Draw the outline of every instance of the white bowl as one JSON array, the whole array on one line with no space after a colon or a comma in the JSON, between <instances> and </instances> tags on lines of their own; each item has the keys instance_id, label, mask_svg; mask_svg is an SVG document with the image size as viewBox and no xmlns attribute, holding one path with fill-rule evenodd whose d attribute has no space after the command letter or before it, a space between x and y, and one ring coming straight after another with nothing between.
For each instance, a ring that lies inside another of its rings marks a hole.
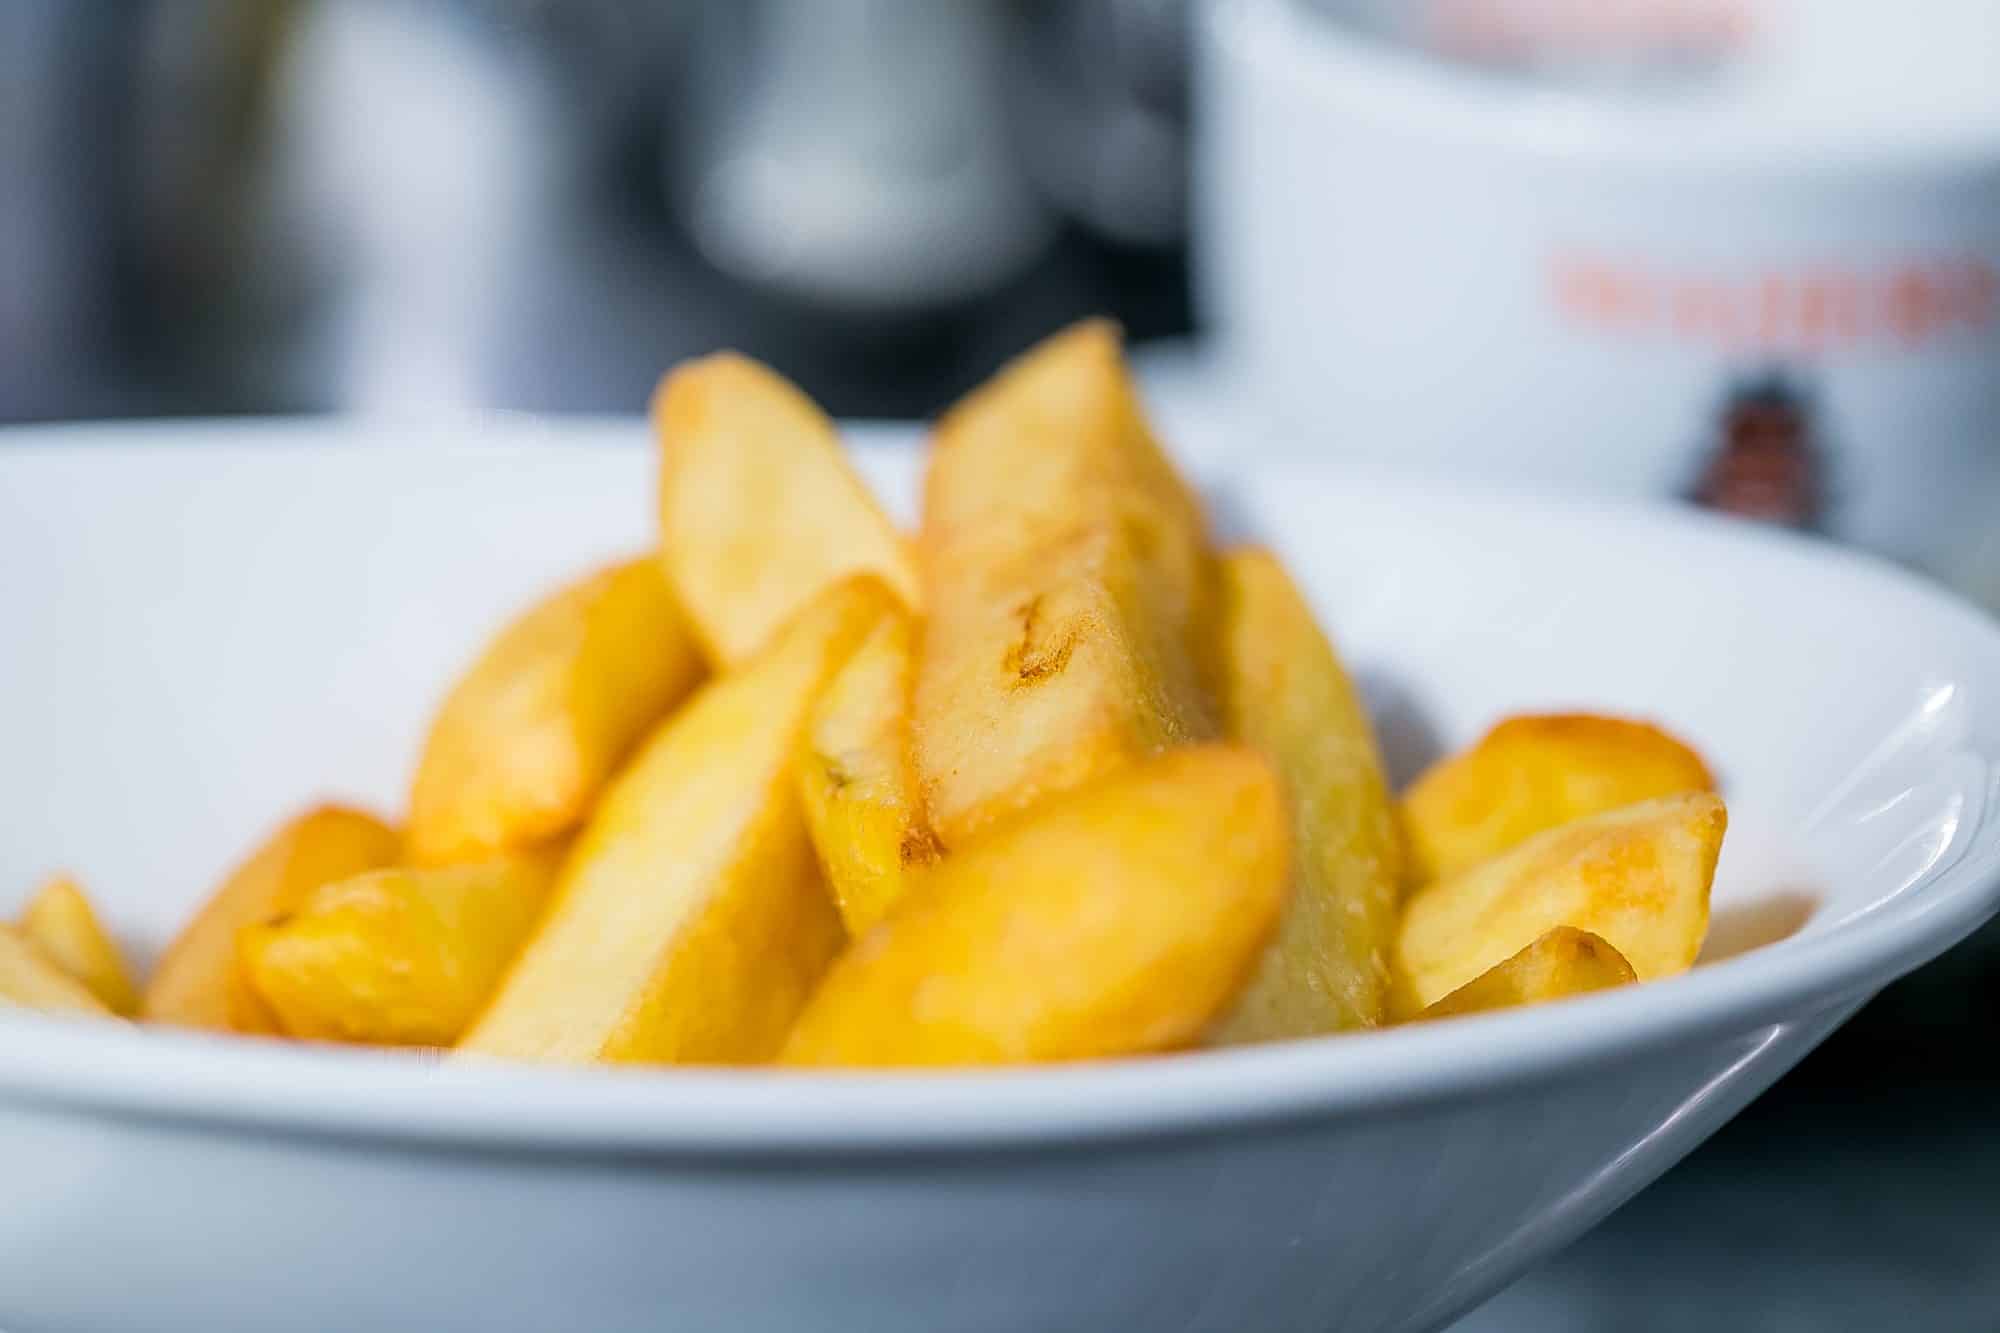
<instances>
[{"instance_id":1,"label":"white bowl","mask_svg":"<svg viewBox=\"0 0 2000 1333\"><path fill-rule=\"evenodd\" d=\"M0 1014L0 1328L112 1330L542 1329L921 1330L1415 1329L1444 1322L1591 1225L1709 1135L1879 988L1969 933L2000 906L2000 797L1988 759L2000 745L2000 631L1904 574L1832 550L1680 514L1253 470L1219 490L1217 513L1286 554L1368 685L1399 768L1512 708L1583 705L1651 714L1700 742L1724 776L1734 818L1717 893L1717 935L1739 948L1802 894L1817 906L1798 934L1655 985L1515 1014L1224 1053L999 1074L813 1077L760 1072L501 1070ZM260 828L320 794L394 803L428 707L479 637L523 597L569 571L648 540L653 461L639 427L483 423L454 427L204 425L16 433L0 450L0 883L11 898L58 864L76 869L141 951L156 946ZM883 432L865 432L867 472L906 507L918 460Z\"/></svg>"}]
</instances>

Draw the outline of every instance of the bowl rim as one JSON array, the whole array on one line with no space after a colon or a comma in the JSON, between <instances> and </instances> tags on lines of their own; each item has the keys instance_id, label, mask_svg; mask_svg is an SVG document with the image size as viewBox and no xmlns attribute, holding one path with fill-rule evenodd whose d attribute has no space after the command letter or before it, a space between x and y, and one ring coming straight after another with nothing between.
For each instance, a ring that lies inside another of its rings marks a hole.
<instances>
[{"instance_id":1,"label":"bowl rim","mask_svg":"<svg viewBox=\"0 0 2000 1333\"><path fill-rule=\"evenodd\" d=\"M1294 0L1220 0L1198 19L1212 58L1249 72L1236 76L1280 81L1358 120L1480 150L1507 153L1578 170L1626 167L1669 173L1734 175L1751 172L1802 180L1821 178L1842 189L1853 188L1857 170L1897 178L1989 176L2000 169L2000 121L1967 120L1948 132L1933 126L1873 134L1838 122L1767 124L1735 107L1691 113L1578 88L1504 78L1404 49Z\"/></svg>"},{"instance_id":2,"label":"bowl rim","mask_svg":"<svg viewBox=\"0 0 2000 1333\"><path fill-rule=\"evenodd\" d=\"M761 1070L553 1069L430 1061L406 1054L274 1043L0 1011L0 1100L121 1118L276 1135L516 1153L768 1156L987 1152L1211 1134L1419 1106L1579 1074L1694 1041L1735 1037L1856 1002L1959 941L2000 910L2000 841L1989 824L1922 884L1827 926L1663 981L1547 1006L1431 1024L1230 1050L1004 1071L819 1073ZM1603 524L1741 566L1783 568L1852 592L1903 601L1938 639L1965 645L2000 678L2000 623L1917 576L1868 555L1659 503L1553 496L1514 488L1405 479L1282 460L1258 465L1264 478L1359 491L1367 504L1502 508L1532 523ZM105 435L159 460L177 451L210 465L235 442L281 434L291 449L350 455L378 434L352 422L189 422L160 426L21 428L0 433L0 475L47 460L130 456L119 442L82 451L37 447ZM603 444L624 453L644 432L636 421L559 423L506 419L481 424L479 445L432 444L432 456L551 455L548 442ZM848 437L865 452L909 447L912 427L849 422Z\"/></svg>"}]
</instances>

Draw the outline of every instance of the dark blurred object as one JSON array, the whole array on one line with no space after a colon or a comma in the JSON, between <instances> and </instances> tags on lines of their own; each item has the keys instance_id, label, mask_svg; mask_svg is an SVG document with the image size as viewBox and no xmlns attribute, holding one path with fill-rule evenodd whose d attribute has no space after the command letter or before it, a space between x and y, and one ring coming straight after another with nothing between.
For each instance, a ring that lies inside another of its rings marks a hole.
<instances>
[{"instance_id":1,"label":"dark blurred object","mask_svg":"<svg viewBox=\"0 0 2000 1333\"><path fill-rule=\"evenodd\" d=\"M1819 531L1826 499L1824 450L1814 436L1812 396L1784 372L1775 370L1733 389L1720 417L1718 440L1713 444L1689 499L1709 509L1801 531Z\"/></svg>"},{"instance_id":2,"label":"dark blurred object","mask_svg":"<svg viewBox=\"0 0 2000 1333\"><path fill-rule=\"evenodd\" d=\"M1742 1118L1583 1240L1455 1327L1453 1333L1673 1333L1688 1329L1757 1330L1773 1333L1871 1333L1901 1327L1923 1333L1991 1333L2000 1304L2000 1234L1994 1200L2000 1197L2000 1152L1994 1151L1990 1089L1962 1088L1954 1096L1908 1091L1891 1075L1836 1100L1795 1072L1753 1105Z\"/></svg>"},{"instance_id":3,"label":"dark blurred object","mask_svg":"<svg viewBox=\"0 0 2000 1333\"><path fill-rule=\"evenodd\" d=\"M114 260L127 192L123 176L132 157L122 101L131 27L118 12L63 0L14 0L0 7L0 415L22 418L71 415L103 402L112 386L95 372L111 355L118 319Z\"/></svg>"},{"instance_id":4,"label":"dark blurred object","mask_svg":"<svg viewBox=\"0 0 2000 1333\"><path fill-rule=\"evenodd\" d=\"M1178 242L1186 228L1190 0L1023 0L1015 5L1013 72L1007 84L1024 162L1038 184L1064 210L1106 236L1132 244L1156 246Z\"/></svg>"}]
</instances>

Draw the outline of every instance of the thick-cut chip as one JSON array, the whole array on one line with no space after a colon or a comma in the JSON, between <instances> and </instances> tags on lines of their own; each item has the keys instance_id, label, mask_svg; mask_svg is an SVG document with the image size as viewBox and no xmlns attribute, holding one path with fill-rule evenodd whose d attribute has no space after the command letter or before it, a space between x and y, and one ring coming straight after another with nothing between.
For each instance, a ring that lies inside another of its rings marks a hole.
<instances>
[{"instance_id":1,"label":"thick-cut chip","mask_svg":"<svg viewBox=\"0 0 2000 1333\"><path fill-rule=\"evenodd\" d=\"M1403 884L1400 839L1377 744L1365 708L1333 648L1280 562L1267 551L1248 550L1227 554L1222 563L1222 702L1229 735L1269 756L1284 785L1293 832L1293 879L1279 931L1248 987L1211 1036L1226 1045L1376 1026L1386 1017L1389 968Z\"/></svg>"},{"instance_id":2,"label":"thick-cut chip","mask_svg":"<svg viewBox=\"0 0 2000 1333\"><path fill-rule=\"evenodd\" d=\"M820 596L750 663L710 684L652 738L606 794L564 866L551 908L487 1009L461 1043L462 1049L491 1057L557 1062L628 1061L682 1063L754 1062L770 1058L842 939L840 919L820 879L800 808L796 764L809 713L822 686L896 603L878 579L844 581Z\"/></svg>"},{"instance_id":3,"label":"thick-cut chip","mask_svg":"<svg viewBox=\"0 0 2000 1333\"><path fill-rule=\"evenodd\" d=\"M0 924L0 1008L15 1006L61 1013L110 1017L111 1012L84 983L69 974L11 926Z\"/></svg>"},{"instance_id":4,"label":"thick-cut chip","mask_svg":"<svg viewBox=\"0 0 2000 1333\"><path fill-rule=\"evenodd\" d=\"M1661 796L1712 789L1715 782L1699 754L1672 736L1647 723L1594 715L1523 715L1501 721L1477 744L1430 767L1405 792L1402 808L1413 886L1461 872L1541 832L1574 820Z\"/></svg>"},{"instance_id":5,"label":"thick-cut chip","mask_svg":"<svg viewBox=\"0 0 2000 1333\"><path fill-rule=\"evenodd\" d=\"M23 935L68 974L84 984L112 1012L128 1016L137 1010L138 994L119 949L104 930L86 895L72 877L60 874L48 880L20 916L19 928Z\"/></svg>"},{"instance_id":6,"label":"thick-cut chip","mask_svg":"<svg viewBox=\"0 0 2000 1333\"><path fill-rule=\"evenodd\" d=\"M1426 1020L1526 1006L1629 984L1637 979L1631 965L1603 937L1564 925L1546 932L1534 942L1424 1009L1417 1017Z\"/></svg>"},{"instance_id":7,"label":"thick-cut chip","mask_svg":"<svg viewBox=\"0 0 2000 1333\"><path fill-rule=\"evenodd\" d=\"M239 867L180 932L161 959L143 993L139 1016L149 1021L193 1027L270 1034L278 1032L275 1021L244 982L236 964L236 934L242 927L290 910L321 885L394 863L401 843L395 831L364 811L324 805L286 822Z\"/></svg>"},{"instance_id":8,"label":"thick-cut chip","mask_svg":"<svg viewBox=\"0 0 2000 1333\"><path fill-rule=\"evenodd\" d=\"M287 1035L301 1038L383 1045L446 1046L456 1041L492 995L538 918L560 860L561 847L456 866L378 870L328 884L312 892L295 911L246 928L238 935L238 954L245 976Z\"/></svg>"},{"instance_id":9,"label":"thick-cut chip","mask_svg":"<svg viewBox=\"0 0 2000 1333\"><path fill-rule=\"evenodd\" d=\"M1269 939L1285 894L1287 834L1278 785L1266 761L1245 748L1218 745L1183 749L1107 778L992 831L937 864L890 915L837 962L790 1034L782 1059L803 1066L896 1066L998 1064L1108 1057L1177 1048L1192 1043L1233 996Z\"/></svg>"},{"instance_id":10,"label":"thick-cut chip","mask_svg":"<svg viewBox=\"0 0 2000 1333\"><path fill-rule=\"evenodd\" d=\"M915 608L920 589L911 551L844 457L834 424L797 388L768 368L738 355L725 352L683 364L668 374L653 397L652 418L661 448L660 510L664 564L713 662L735 666L757 651L774 631L826 587L847 576L870 572L884 581L906 605Z\"/></svg>"},{"instance_id":11,"label":"thick-cut chip","mask_svg":"<svg viewBox=\"0 0 2000 1333\"><path fill-rule=\"evenodd\" d=\"M858 936L875 923L901 894L913 872L937 858L938 845L923 811L909 749L909 712L914 669L914 623L900 611L883 619L868 639L829 682L813 713L800 763L801 792L809 828L820 863L850 933Z\"/></svg>"},{"instance_id":12,"label":"thick-cut chip","mask_svg":"<svg viewBox=\"0 0 2000 1333\"><path fill-rule=\"evenodd\" d=\"M409 856L417 864L444 864L534 848L579 826L606 781L632 749L699 681L703 665L691 631L655 558L650 556L613 566L561 588L504 628L447 696L432 727L413 780L407 836Z\"/></svg>"},{"instance_id":13,"label":"thick-cut chip","mask_svg":"<svg viewBox=\"0 0 2000 1333\"><path fill-rule=\"evenodd\" d=\"M1218 734L1212 690L1216 570L1200 505L1154 441L1126 373L1115 328L1091 321L1041 344L951 411L937 426L920 538L927 608L914 709L916 764L938 835L951 848L990 822L1169 746Z\"/></svg>"},{"instance_id":14,"label":"thick-cut chip","mask_svg":"<svg viewBox=\"0 0 2000 1333\"><path fill-rule=\"evenodd\" d=\"M1602 936L1627 960L1642 981L1681 973L1694 963L1706 931L1711 884L1728 819L1722 801L1706 792L1666 797L1569 823L1538 835L1491 860L1420 890L1407 902L1397 942L1398 1011L1410 1017L1524 948L1551 928L1567 925Z\"/></svg>"}]
</instances>

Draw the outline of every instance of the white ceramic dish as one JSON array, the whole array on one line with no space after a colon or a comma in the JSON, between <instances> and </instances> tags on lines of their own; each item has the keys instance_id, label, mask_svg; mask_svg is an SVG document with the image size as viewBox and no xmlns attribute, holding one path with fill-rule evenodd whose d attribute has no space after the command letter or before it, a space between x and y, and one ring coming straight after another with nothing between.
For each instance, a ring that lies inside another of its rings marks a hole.
<instances>
[{"instance_id":1,"label":"white ceramic dish","mask_svg":"<svg viewBox=\"0 0 2000 1333\"><path fill-rule=\"evenodd\" d=\"M485 1069L0 1015L0 1327L37 1330L620 1329L836 1330L1381 1329L1435 1327L1589 1226L1709 1135L1877 989L1968 933L2000 906L2000 796L1988 758L2000 750L2000 629L1905 576L1832 550L1677 514L1257 471L1220 490L1217 513L1285 552L1370 689L1399 767L1512 708L1584 704L1651 714L1699 740L1725 777L1734 818L1717 894L1717 931L1728 953L1804 894L1817 906L1796 935L1661 984L1517 1014L1222 1054L1006 1074L808 1078L755 1073ZM0 908L57 864L77 869L141 950L155 946L255 832L292 805L322 793L393 803L428 706L481 634L532 589L648 537L652 460L638 427L484 423L455 428L222 425L15 432L0 456ZM895 503L908 503L916 458L875 431L865 465Z\"/></svg>"}]
</instances>

